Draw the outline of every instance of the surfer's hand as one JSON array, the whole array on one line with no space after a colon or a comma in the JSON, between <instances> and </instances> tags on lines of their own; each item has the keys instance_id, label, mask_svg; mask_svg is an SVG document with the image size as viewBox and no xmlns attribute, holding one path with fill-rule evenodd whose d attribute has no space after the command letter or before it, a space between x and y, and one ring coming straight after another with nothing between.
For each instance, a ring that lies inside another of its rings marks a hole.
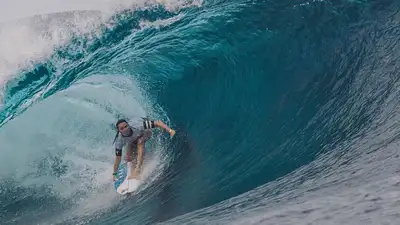
<instances>
[{"instance_id":1,"label":"surfer's hand","mask_svg":"<svg viewBox=\"0 0 400 225\"><path fill-rule=\"evenodd\" d=\"M113 174L113 178L112 179L114 183L117 179L117 175L114 173Z\"/></svg>"},{"instance_id":2,"label":"surfer's hand","mask_svg":"<svg viewBox=\"0 0 400 225\"><path fill-rule=\"evenodd\" d=\"M175 134L176 132L172 129L169 130L170 135L171 139Z\"/></svg>"}]
</instances>

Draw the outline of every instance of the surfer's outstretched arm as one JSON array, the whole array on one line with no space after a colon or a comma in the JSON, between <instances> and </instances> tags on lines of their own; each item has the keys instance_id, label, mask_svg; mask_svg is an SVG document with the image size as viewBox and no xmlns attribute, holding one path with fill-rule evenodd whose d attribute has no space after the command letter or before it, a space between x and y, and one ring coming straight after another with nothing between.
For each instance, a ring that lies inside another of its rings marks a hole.
<instances>
[{"instance_id":1,"label":"surfer's outstretched arm","mask_svg":"<svg viewBox=\"0 0 400 225\"><path fill-rule=\"evenodd\" d=\"M163 129L170 134L171 138L175 135L175 131L169 127L164 123L160 120L154 120L144 119L143 124L144 129L149 129L157 127Z\"/></svg>"},{"instance_id":2,"label":"surfer's outstretched arm","mask_svg":"<svg viewBox=\"0 0 400 225\"><path fill-rule=\"evenodd\" d=\"M156 120L155 122L154 120L154 124L155 126L163 129L170 134L171 137L173 137L175 133L175 131L169 127L164 123L160 120Z\"/></svg>"}]
</instances>

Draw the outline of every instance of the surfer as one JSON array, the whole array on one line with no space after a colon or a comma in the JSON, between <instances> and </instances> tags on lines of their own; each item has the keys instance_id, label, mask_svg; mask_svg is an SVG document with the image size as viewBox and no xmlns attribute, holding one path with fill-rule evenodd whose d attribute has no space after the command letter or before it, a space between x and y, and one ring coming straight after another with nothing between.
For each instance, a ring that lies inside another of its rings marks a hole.
<instances>
[{"instance_id":1,"label":"surfer","mask_svg":"<svg viewBox=\"0 0 400 225\"><path fill-rule=\"evenodd\" d=\"M117 133L114 139L115 147L115 153L116 155L113 170L113 180L116 181L117 170L119 165L121 161L122 152L122 148L126 145L126 152L125 159L128 164L131 163L131 171L130 175L127 179L134 179L138 177L140 173L143 160L145 142L151 138L152 134L152 128L158 127L163 129L170 134L171 138L175 135L175 131L167 126L162 121L158 120L150 120L146 118L143 118L138 125L129 124L125 119L121 119L116 122ZM133 162L133 158L137 158L136 163ZM135 157L132 156L135 154Z\"/></svg>"}]
</instances>

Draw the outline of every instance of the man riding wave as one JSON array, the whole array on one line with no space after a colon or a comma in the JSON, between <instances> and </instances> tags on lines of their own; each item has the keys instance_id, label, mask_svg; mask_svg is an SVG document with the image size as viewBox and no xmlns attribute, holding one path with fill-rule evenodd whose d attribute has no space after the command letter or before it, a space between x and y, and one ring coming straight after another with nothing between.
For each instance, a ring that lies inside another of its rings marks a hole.
<instances>
[{"instance_id":1,"label":"man riding wave","mask_svg":"<svg viewBox=\"0 0 400 225\"><path fill-rule=\"evenodd\" d=\"M144 153L144 149L146 141L149 140L152 135L152 129L157 127L163 129L170 134L171 138L175 135L175 131L167 126L166 124L159 120L154 121L146 118L143 118L142 122L134 126L133 124L129 124L125 119L121 119L116 122L117 133L114 139L115 147L115 158L113 170L113 178L114 182L117 178L116 178L118 167L121 161L122 152L122 148L126 145L126 151L125 160L128 164L132 163L129 179L133 179L138 178L140 174L143 161ZM132 159L136 159L135 161Z\"/></svg>"}]
</instances>

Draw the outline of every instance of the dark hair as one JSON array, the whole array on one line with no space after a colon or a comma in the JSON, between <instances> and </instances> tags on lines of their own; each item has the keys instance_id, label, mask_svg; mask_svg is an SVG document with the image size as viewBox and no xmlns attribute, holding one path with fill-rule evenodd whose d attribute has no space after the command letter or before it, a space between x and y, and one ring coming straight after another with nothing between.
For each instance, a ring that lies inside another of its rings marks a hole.
<instances>
[{"instance_id":1,"label":"dark hair","mask_svg":"<svg viewBox=\"0 0 400 225\"><path fill-rule=\"evenodd\" d=\"M126 123L128 122L124 119L120 119L116 122L115 126L117 130L117 132L114 139L113 143L114 145L115 141L119 134L118 124L119 126L119 124L125 122Z\"/></svg>"}]
</instances>

